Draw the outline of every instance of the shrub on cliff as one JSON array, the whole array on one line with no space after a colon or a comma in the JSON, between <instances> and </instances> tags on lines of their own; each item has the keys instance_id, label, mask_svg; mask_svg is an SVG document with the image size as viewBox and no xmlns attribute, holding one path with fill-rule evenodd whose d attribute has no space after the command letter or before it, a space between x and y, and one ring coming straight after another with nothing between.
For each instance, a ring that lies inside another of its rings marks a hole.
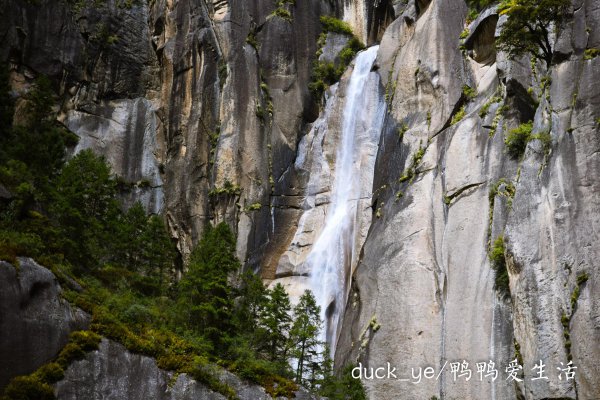
<instances>
[{"instance_id":1,"label":"shrub on cliff","mask_svg":"<svg viewBox=\"0 0 600 400\"><path fill-rule=\"evenodd\" d=\"M511 57L519 56L528 53L546 62L547 68L551 64L553 53L550 35L553 29L558 30L571 4L571 0L502 0L497 11L502 15L506 15L508 19L502 28L497 44L500 49L508 52Z\"/></svg>"}]
</instances>

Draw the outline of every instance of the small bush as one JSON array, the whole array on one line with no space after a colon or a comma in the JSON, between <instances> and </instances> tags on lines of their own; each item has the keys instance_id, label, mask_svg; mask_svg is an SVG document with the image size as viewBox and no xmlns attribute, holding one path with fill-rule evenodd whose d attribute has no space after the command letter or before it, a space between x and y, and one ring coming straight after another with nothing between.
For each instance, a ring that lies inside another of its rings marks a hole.
<instances>
[{"instance_id":1,"label":"small bush","mask_svg":"<svg viewBox=\"0 0 600 400\"><path fill-rule=\"evenodd\" d=\"M496 271L495 284L495 289L500 292L506 294L510 294L509 283L509 279L508 270L506 264L505 253L504 236L499 236L494 242L490 251L489 256L492 268Z\"/></svg>"},{"instance_id":2,"label":"small bush","mask_svg":"<svg viewBox=\"0 0 600 400\"><path fill-rule=\"evenodd\" d=\"M323 26L323 30L326 32L331 32L350 35L354 35L353 34L351 26L347 23L336 18L329 16L321 16L320 21Z\"/></svg>"},{"instance_id":3,"label":"small bush","mask_svg":"<svg viewBox=\"0 0 600 400\"><path fill-rule=\"evenodd\" d=\"M586 60L590 60L599 56L600 54L600 49L596 48L589 48L584 51L584 59Z\"/></svg>"},{"instance_id":4,"label":"small bush","mask_svg":"<svg viewBox=\"0 0 600 400\"><path fill-rule=\"evenodd\" d=\"M35 374L39 379L41 381L50 384L56 383L64 378L64 369L59 363L55 362L50 363L46 364L38 369Z\"/></svg>"},{"instance_id":5,"label":"small bush","mask_svg":"<svg viewBox=\"0 0 600 400\"><path fill-rule=\"evenodd\" d=\"M5 400L54 400L55 398L53 390L51 386L42 382L37 378L33 376L20 376L13 379L5 389Z\"/></svg>"},{"instance_id":6,"label":"small bush","mask_svg":"<svg viewBox=\"0 0 600 400\"><path fill-rule=\"evenodd\" d=\"M291 22L293 19L291 13L286 9L281 7L274 10L273 15L281 18L288 22Z\"/></svg>"},{"instance_id":7,"label":"small bush","mask_svg":"<svg viewBox=\"0 0 600 400\"><path fill-rule=\"evenodd\" d=\"M467 100L471 100L477 96L477 90L473 88L468 85L463 85L462 90L463 95Z\"/></svg>"},{"instance_id":8,"label":"small bush","mask_svg":"<svg viewBox=\"0 0 600 400\"><path fill-rule=\"evenodd\" d=\"M37 257L43 248L43 243L38 235L31 233L23 233L14 231L0 230L0 260L5 260L16 266L18 256L24 256Z\"/></svg>"},{"instance_id":9,"label":"small bush","mask_svg":"<svg viewBox=\"0 0 600 400\"><path fill-rule=\"evenodd\" d=\"M194 379L198 382L206 385L211 389L223 395L229 399L237 399L237 396L234 390L228 385L219 379L219 372L216 366L210 364L203 358L197 357L192 367L186 372Z\"/></svg>"},{"instance_id":10,"label":"small bush","mask_svg":"<svg viewBox=\"0 0 600 400\"><path fill-rule=\"evenodd\" d=\"M465 116L466 114L466 107L464 104L459 110L459 111L455 113L451 121L451 125L454 125L461 121Z\"/></svg>"},{"instance_id":11,"label":"small bush","mask_svg":"<svg viewBox=\"0 0 600 400\"><path fill-rule=\"evenodd\" d=\"M524 154L527 144L531 139L531 134L533 126L532 122L528 122L520 125L516 128L509 131L505 139L505 144L507 149L507 153L512 157L516 159L521 157Z\"/></svg>"}]
</instances>

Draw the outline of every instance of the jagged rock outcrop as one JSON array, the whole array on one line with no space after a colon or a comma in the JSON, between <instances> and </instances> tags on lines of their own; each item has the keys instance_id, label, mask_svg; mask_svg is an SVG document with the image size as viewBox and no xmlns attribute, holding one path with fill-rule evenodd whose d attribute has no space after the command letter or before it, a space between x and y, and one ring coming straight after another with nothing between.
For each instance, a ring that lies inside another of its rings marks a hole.
<instances>
[{"instance_id":1,"label":"jagged rock outcrop","mask_svg":"<svg viewBox=\"0 0 600 400\"><path fill-rule=\"evenodd\" d=\"M52 272L28 258L19 258L17 267L0 260L0 390L5 387L11 378L18 375L30 373L55 357L67 342L70 332L77 330L86 329L90 322L90 317L80 310L70 306L68 302L60 297L61 288Z\"/></svg>"}]
</instances>

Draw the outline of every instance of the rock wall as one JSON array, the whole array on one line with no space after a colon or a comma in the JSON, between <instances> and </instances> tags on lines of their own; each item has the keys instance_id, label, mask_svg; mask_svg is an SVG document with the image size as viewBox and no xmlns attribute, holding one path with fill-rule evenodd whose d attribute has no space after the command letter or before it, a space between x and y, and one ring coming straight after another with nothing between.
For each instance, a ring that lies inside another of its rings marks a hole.
<instances>
[{"instance_id":1,"label":"rock wall","mask_svg":"<svg viewBox=\"0 0 600 400\"><path fill-rule=\"evenodd\" d=\"M55 357L68 341L68 336L72 331L86 329L90 322L90 317L80 310L72 308L67 301L60 297L60 286L51 272L28 258L20 258L17 267L0 260L0 391L15 376L32 372Z\"/></svg>"},{"instance_id":2,"label":"rock wall","mask_svg":"<svg viewBox=\"0 0 600 400\"><path fill-rule=\"evenodd\" d=\"M449 1L433 1L414 16L409 8L389 26L383 38L378 61L391 110L379 151L374 190L385 185L389 188L380 192L375 204L382 205L381 217L373 223L356 272L336 355L337 363L359 361L372 368L390 363L410 378L411 368L432 366L438 372L446 365L439 378L415 384L388 379L366 381L370 398L513 399L600 398L600 387L596 379L600 328L597 312L598 247L591 244L599 225L598 185L598 94L595 88L598 75L598 59L584 58L584 49L596 47L597 6L585 1L574 3L575 16L555 44L559 56L548 71L552 83L543 91L544 65L532 67L528 58L511 61L491 49L499 16L491 9L472 24L463 55L458 47L466 10ZM533 134L548 132L552 139L546 148L541 140L531 140L522 159L515 160L506 153L504 139L510 129L533 118ZM490 244L503 234L510 280L510 296L494 291L494 272L487 257ZM477 379L475 362L494 360L502 378L494 382ZM453 378L446 362L467 360L475 376L469 381ZM522 360L525 380L517 384L506 382L505 368L513 359ZM557 369L571 360L577 368L576 380L559 379ZM531 381L538 360L545 362L549 381ZM478 89L472 100L464 93L462 84ZM455 118L464 105L464 118ZM507 187L514 188L514 196L507 192Z\"/></svg>"}]
</instances>

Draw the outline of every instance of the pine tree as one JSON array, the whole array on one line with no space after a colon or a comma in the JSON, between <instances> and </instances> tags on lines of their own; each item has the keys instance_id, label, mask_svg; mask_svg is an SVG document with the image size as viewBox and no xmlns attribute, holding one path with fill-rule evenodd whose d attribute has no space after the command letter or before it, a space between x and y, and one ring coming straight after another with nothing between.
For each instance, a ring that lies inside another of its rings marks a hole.
<instances>
[{"instance_id":1,"label":"pine tree","mask_svg":"<svg viewBox=\"0 0 600 400\"><path fill-rule=\"evenodd\" d=\"M144 272L149 276L156 279L160 293L164 293L168 283L172 278L172 273L175 267L174 262L177 252L174 244L169 236L163 221L159 216L153 215L146 222L144 231L141 237L142 247L141 257Z\"/></svg>"},{"instance_id":2,"label":"pine tree","mask_svg":"<svg viewBox=\"0 0 600 400\"><path fill-rule=\"evenodd\" d=\"M55 198L51 208L51 214L55 217L63 235L63 246L66 257L78 266L95 267L107 257L107 244L110 240L109 226L114 223L120 211L116 197L116 183L112 176L110 167L104 158L96 155L90 150L84 150L71 159L63 168L56 182Z\"/></svg>"},{"instance_id":3,"label":"pine tree","mask_svg":"<svg viewBox=\"0 0 600 400\"><path fill-rule=\"evenodd\" d=\"M230 229L224 222L213 228L208 228L199 244L192 253L189 264L188 271L180 282L178 301L180 313L185 316L184 324L195 333L205 337L213 346L215 351L226 352L231 339L235 333L232 318L234 307L234 291L229 282L230 275L239 270L240 264L235 255L235 239Z\"/></svg>"},{"instance_id":4,"label":"pine tree","mask_svg":"<svg viewBox=\"0 0 600 400\"><path fill-rule=\"evenodd\" d=\"M238 304L236 308L235 319L236 326L239 331L249 337L250 342L256 344L259 339L257 334L259 329L259 321L268 300L268 290L263 283L259 276L250 271L246 271L241 277L240 288L238 291Z\"/></svg>"},{"instance_id":5,"label":"pine tree","mask_svg":"<svg viewBox=\"0 0 600 400\"><path fill-rule=\"evenodd\" d=\"M278 282L268 294L268 300L260 319L260 324L264 331L264 349L270 361L283 365L287 365L288 361L288 354L289 336L292 323L290 298L282 285Z\"/></svg>"},{"instance_id":6,"label":"pine tree","mask_svg":"<svg viewBox=\"0 0 600 400\"><path fill-rule=\"evenodd\" d=\"M298 303L294 309L294 316L295 320L290 333L290 342L292 346L292 357L297 361L296 374L296 382L310 386L314 386L314 380L306 378L306 374L310 373L320 361L320 350L323 344L319 339L322 322L320 319L320 306L316 305L316 300L311 291L307 289L301 297Z\"/></svg>"}]
</instances>

